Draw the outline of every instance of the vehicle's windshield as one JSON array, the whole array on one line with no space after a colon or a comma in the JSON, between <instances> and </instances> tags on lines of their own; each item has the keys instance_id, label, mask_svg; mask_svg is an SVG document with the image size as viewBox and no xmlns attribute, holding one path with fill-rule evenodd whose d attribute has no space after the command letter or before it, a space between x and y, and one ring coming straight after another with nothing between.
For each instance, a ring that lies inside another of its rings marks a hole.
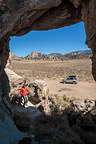
<instances>
[{"instance_id":1,"label":"vehicle's windshield","mask_svg":"<svg viewBox=\"0 0 96 144\"><path fill-rule=\"evenodd\" d=\"M68 80L73 80L73 78L71 77L69 78L66 79Z\"/></svg>"},{"instance_id":2,"label":"vehicle's windshield","mask_svg":"<svg viewBox=\"0 0 96 144\"><path fill-rule=\"evenodd\" d=\"M67 80L74 80L75 79L76 81L76 77L68 77Z\"/></svg>"}]
</instances>

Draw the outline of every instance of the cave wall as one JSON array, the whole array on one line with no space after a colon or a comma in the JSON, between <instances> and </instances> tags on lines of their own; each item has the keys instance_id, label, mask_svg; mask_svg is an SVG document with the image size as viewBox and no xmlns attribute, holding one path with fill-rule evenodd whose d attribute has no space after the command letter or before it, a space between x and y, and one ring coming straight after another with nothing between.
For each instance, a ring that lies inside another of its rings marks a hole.
<instances>
[{"instance_id":1,"label":"cave wall","mask_svg":"<svg viewBox=\"0 0 96 144\"><path fill-rule=\"evenodd\" d=\"M4 93L4 86L7 85L8 87L8 80L5 79L3 83L1 77L4 77L4 68L6 64L9 54L9 44L10 36L18 36L23 35L28 32L32 30L47 30L54 29L66 26L77 23L77 22L84 21L87 37L86 43L88 44L89 48L91 48L93 53L92 62L92 73L95 80L96 82L96 0L5 0L0 0L0 99L1 99L0 103L2 103L2 98L3 100L4 94L7 100L7 102L10 103L7 97L9 93L5 94Z\"/></svg>"},{"instance_id":2,"label":"cave wall","mask_svg":"<svg viewBox=\"0 0 96 144\"><path fill-rule=\"evenodd\" d=\"M89 48L91 48L93 55L91 58L92 62L92 74L94 78L95 82L96 80L96 1L94 0L89 0L91 1L86 1L86 2L82 4L82 20L83 20L85 24L86 36L87 34L86 44L87 44Z\"/></svg>"},{"instance_id":3,"label":"cave wall","mask_svg":"<svg viewBox=\"0 0 96 144\"><path fill-rule=\"evenodd\" d=\"M0 0L0 125L0 131L3 127L2 128L3 124L5 129L5 126L8 131L8 128L11 129L11 124L7 129L7 124L5 120L5 124L4 122L4 118L6 121L6 116L8 120L7 114L10 117L12 117L12 111L8 94L10 90L10 88L8 78L4 70L5 65L6 65L9 54L9 44L10 36L18 36L23 35L32 30L47 30L54 29L66 26L77 23L77 22L84 21L87 36L86 43L88 44L89 48L91 48L93 53L92 60L92 73L95 80L96 82L96 0ZM17 131L15 127L12 133L14 134L15 129ZM3 118L3 122L1 124L1 122ZM1 140L0 138L0 143L2 143ZM3 142L4 144L4 140L3 138ZM6 131L5 134L6 136Z\"/></svg>"}]
</instances>

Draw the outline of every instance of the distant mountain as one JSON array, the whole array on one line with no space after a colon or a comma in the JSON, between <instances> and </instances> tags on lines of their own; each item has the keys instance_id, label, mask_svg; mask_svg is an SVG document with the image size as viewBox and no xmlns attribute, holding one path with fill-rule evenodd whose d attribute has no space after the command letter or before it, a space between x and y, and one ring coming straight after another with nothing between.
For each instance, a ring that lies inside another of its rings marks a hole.
<instances>
[{"instance_id":1,"label":"distant mountain","mask_svg":"<svg viewBox=\"0 0 96 144\"><path fill-rule=\"evenodd\" d=\"M30 60L35 59L39 60L42 59L47 59L48 55L43 54L35 52L36 51L32 51L29 55L24 58Z\"/></svg>"},{"instance_id":2,"label":"distant mountain","mask_svg":"<svg viewBox=\"0 0 96 144\"><path fill-rule=\"evenodd\" d=\"M32 50L32 54L31 52L27 57L26 55L25 59L30 60L46 60L55 61L60 60L73 59L88 58L89 58L93 55L92 54L91 50L85 50L83 51L77 51L73 52L63 55L60 53L55 53L47 54L43 54L33 51Z\"/></svg>"},{"instance_id":3,"label":"distant mountain","mask_svg":"<svg viewBox=\"0 0 96 144\"><path fill-rule=\"evenodd\" d=\"M47 55L54 55L59 56L63 56L63 54L59 53L52 53Z\"/></svg>"},{"instance_id":4,"label":"distant mountain","mask_svg":"<svg viewBox=\"0 0 96 144\"><path fill-rule=\"evenodd\" d=\"M49 61L55 60L53 61L57 60L59 60L64 56L62 54L56 53L48 54L44 54L38 53L34 51L32 51L29 55L25 57L25 59L30 60L51 60Z\"/></svg>"},{"instance_id":5,"label":"distant mountain","mask_svg":"<svg viewBox=\"0 0 96 144\"><path fill-rule=\"evenodd\" d=\"M85 50L83 51L77 51L69 53L65 55L63 55L67 58L72 59L76 59L85 58L89 58L93 55L92 54L91 50Z\"/></svg>"}]
</instances>

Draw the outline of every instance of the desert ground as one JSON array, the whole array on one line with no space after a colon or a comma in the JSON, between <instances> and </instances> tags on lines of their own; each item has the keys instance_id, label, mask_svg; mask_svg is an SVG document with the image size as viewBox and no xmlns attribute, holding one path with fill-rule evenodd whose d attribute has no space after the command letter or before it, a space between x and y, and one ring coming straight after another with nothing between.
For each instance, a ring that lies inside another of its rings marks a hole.
<instances>
[{"instance_id":1,"label":"desert ground","mask_svg":"<svg viewBox=\"0 0 96 144\"><path fill-rule=\"evenodd\" d=\"M83 81L78 82L78 84L74 85L76 84L64 84L57 82L59 81L53 80L45 80L47 83L49 88L50 94L50 95L54 95L54 94L58 96L65 96L69 97L69 98L74 100L75 99L81 100L88 99L96 100L96 84L95 82L91 82Z\"/></svg>"},{"instance_id":2,"label":"desert ground","mask_svg":"<svg viewBox=\"0 0 96 144\"><path fill-rule=\"evenodd\" d=\"M62 78L63 77L70 76L68 75L73 75L75 74L81 82L82 81L92 81L93 79L91 72L91 60L89 59L74 59L76 60L72 60L56 61L45 61L41 60L43 61L36 60L38 61L30 60L13 61L12 62L12 69L18 74L22 76L22 75L28 78L35 77L33 78L44 79L58 79L58 80Z\"/></svg>"},{"instance_id":3,"label":"desert ground","mask_svg":"<svg viewBox=\"0 0 96 144\"><path fill-rule=\"evenodd\" d=\"M29 79L33 78L37 79L41 79L45 80L48 84L50 94L56 94L60 96L66 95L66 96L71 98L74 99L83 99L87 98L92 99L96 99L96 84L93 79L91 72L91 60L89 59L78 59L74 60L56 61L36 61L30 60L12 61L12 70L16 72L16 73ZM70 75L76 75L78 79L78 84L64 84L60 83L60 80L64 77L66 77Z\"/></svg>"}]
</instances>

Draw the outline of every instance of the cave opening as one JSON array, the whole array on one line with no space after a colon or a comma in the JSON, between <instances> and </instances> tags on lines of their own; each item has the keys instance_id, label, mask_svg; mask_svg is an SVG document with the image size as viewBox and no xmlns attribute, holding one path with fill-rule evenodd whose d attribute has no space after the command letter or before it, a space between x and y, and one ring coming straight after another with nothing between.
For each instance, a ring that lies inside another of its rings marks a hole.
<instances>
[{"instance_id":1,"label":"cave opening","mask_svg":"<svg viewBox=\"0 0 96 144\"><path fill-rule=\"evenodd\" d=\"M57 78L59 83L61 78L67 77L71 75L76 75L78 78L78 84L80 81L80 85L77 88L73 87L73 91L70 87L71 86L63 88L60 84L60 88L56 87L50 89L54 91L55 94L55 88L58 94L67 95L71 95L71 97L75 97L78 94L77 99L81 97L82 98L86 98L86 96L90 97L91 93L94 100L95 96L95 86L91 70L91 58L92 54L91 49L89 49L85 43L86 41L86 35L83 21L74 25L63 28L62 28L55 30L51 30L42 32L38 31L33 31L23 36L16 37L12 37L10 41L10 53L11 51L10 59L12 59L11 65L11 69L21 76L25 76L24 77L29 79L31 78L47 80L50 86L50 88L52 84L56 86L56 82ZM52 80L54 81L49 81ZM90 88L89 90L87 89ZM76 92L77 89L77 94Z\"/></svg>"},{"instance_id":2,"label":"cave opening","mask_svg":"<svg viewBox=\"0 0 96 144\"><path fill-rule=\"evenodd\" d=\"M26 34L23 36L15 36L11 37L10 44L10 51L14 53L16 55L20 57L25 57L33 51L35 51L39 53L46 54L57 53L61 53L62 55L73 52L77 51L88 50L89 50L88 46L85 44L86 40L86 34L83 21L81 22L76 24L62 28L56 29L57 30L41 31L32 31L27 34Z\"/></svg>"}]
</instances>

